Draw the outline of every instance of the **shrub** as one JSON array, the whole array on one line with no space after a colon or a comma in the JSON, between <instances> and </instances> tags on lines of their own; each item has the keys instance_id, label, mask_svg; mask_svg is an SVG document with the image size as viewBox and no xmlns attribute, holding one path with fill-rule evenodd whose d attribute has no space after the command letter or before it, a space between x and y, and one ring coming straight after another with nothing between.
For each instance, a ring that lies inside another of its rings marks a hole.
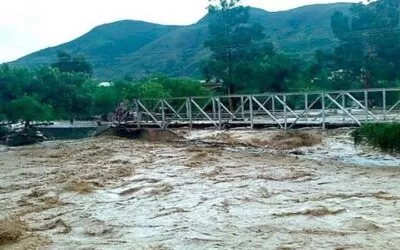
<instances>
[{"instance_id":1,"label":"shrub","mask_svg":"<svg viewBox=\"0 0 400 250\"><path fill-rule=\"evenodd\" d=\"M366 124L354 131L352 135L353 135L355 145L366 144L390 153L400 152L400 123L380 124L374 124Z\"/></svg>"}]
</instances>

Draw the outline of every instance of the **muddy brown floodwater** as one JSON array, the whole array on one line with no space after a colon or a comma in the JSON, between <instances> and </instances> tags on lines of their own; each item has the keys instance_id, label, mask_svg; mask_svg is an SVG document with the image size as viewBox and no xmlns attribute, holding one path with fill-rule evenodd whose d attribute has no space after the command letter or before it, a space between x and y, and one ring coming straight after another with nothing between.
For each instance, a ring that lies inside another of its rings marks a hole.
<instances>
[{"instance_id":1,"label":"muddy brown floodwater","mask_svg":"<svg viewBox=\"0 0 400 250\"><path fill-rule=\"evenodd\" d=\"M314 136L309 147L302 147L301 139L281 138L276 131L236 131L224 132L194 131L190 133L180 133L187 138L178 142L155 143L106 137L81 140L48 142L26 147L0 149L0 249L258 249L398 249L400 244L400 158L382 154L366 148L353 148L348 129L324 133L319 131L307 131Z\"/></svg>"}]
</instances>

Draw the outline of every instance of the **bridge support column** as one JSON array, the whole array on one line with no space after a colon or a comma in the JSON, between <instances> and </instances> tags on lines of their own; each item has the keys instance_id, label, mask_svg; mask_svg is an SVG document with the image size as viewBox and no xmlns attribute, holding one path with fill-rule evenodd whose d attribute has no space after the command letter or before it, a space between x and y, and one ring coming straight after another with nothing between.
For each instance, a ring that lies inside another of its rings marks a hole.
<instances>
[{"instance_id":1,"label":"bridge support column","mask_svg":"<svg viewBox=\"0 0 400 250\"><path fill-rule=\"evenodd\" d=\"M137 128L140 128L141 126L141 118L140 109L139 102L136 98L135 100L135 107L137 124Z\"/></svg>"},{"instance_id":2,"label":"bridge support column","mask_svg":"<svg viewBox=\"0 0 400 250\"><path fill-rule=\"evenodd\" d=\"M383 115L384 115L383 119L386 120L387 118L387 110L386 95L386 90L383 90L382 94L383 102Z\"/></svg>"},{"instance_id":3,"label":"bridge support column","mask_svg":"<svg viewBox=\"0 0 400 250\"><path fill-rule=\"evenodd\" d=\"M307 92L304 96L305 106L305 110L306 120L308 123L309 119L309 110L308 106L309 108L308 103L308 96Z\"/></svg>"},{"instance_id":4,"label":"bridge support column","mask_svg":"<svg viewBox=\"0 0 400 250\"><path fill-rule=\"evenodd\" d=\"M325 98L325 94L326 93L322 92L321 96L322 100L321 98L322 102L322 126L323 130L326 130L326 113Z\"/></svg>"},{"instance_id":5,"label":"bridge support column","mask_svg":"<svg viewBox=\"0 0 400 250\"><path fill-rule=\"evenodd\" d=\"M249 100L249 104L250 118L250 125L252 131L254 128L254 116L253 101L253 96L251 95L248 96Z\"/></svg>"},{"instance_id":6,"label":"bridge support column","mask_svg":"<svg viewBox=\"0 0 400 250\"><path fill-rule=\"evenodd\" d=\"M346 108L345 97L344 93L341 93L342 97L342 106L345 110ZM343 110L343 115L342 120L345 121L346 115L344 111Z\"/></svg>"},{"instance_id":7,"label":"bridge support column","mask_svg":"<svg viewBox=\"0 0 400 250\"><path fill-rule=\"evenodd\" d=\"M284 111L284 129L286 132L288 128L287 119L288 121L287 112L287 98L286 94L283 95Z\"/></svg>"},{"instance_id":8,"label":"bridge support column","mask_svg":"<svg viewBox=\"0 0 400 250\"><path fill-rule=\"evenodd\" d=\"M162 117L162 129L165 130L166 128L166 121L165 106L165 99L162 99L161 101Z\"/></svg>"},{"instance_id":9,"label":"bridge support column","mask_svg":"<svg viewBox=\"0 0 400 250\"><path fill-rule=\"evenodd\" d=\"M366 118L365 118L368 123L369 117L369 96L368 91L366 88L364 91L364 98L365 114Z\"/></svg>"},{"instance_id":10,"label":"bridge support column","mask_svg":"<svg viewBox=\"0 0 400 250\"><path fill-rule=\"evenodd\" d=\"M193 120L192 113L191 100L191 96L190 98L187 98L186 101L187 116L189 120L189 129L191 132L193 124L192 118Z\"/></svg>"},{"instance_id":11,"label":"bridge support column","mask_svg":"<svg viewBox=\"0 0 400 250\"><path fill-rule=\"evenodd\" d=\"M245 117L244 108L244 97L243 96L239 97L241 98L241 113L243 121L244 121Z\"/></svg>"},{"instance_id":12,"label":"bridge support column","mask_svg":"<svg viewBox=\"0 0 400 250\"><path fill-rule=\"evenodd\" d=\"M212 99L212 103L213 117L214 122L217 118L217 114L215 113L217 113L216 108L216 104L214 96Z\"/></svg>"},{"instance_id":13,"label":"bridge support column","mask_svg":"<svg viewBox=\"0 0 400 250\"><path fill-rule=\"evenodd\" d=\"M274 117L276 114L275 101L275 97L276 96L272 95L272 113Z\"/></svg>"},{"instance_id":14,"label":"bridge support column","mask_svg":"<svg viewBox=\"0 0 400 250\"><path fill-rule=\"evenodd\" d=\"M218 107L218 120L219 128L221 131L222 127L222 110L220 97L217 97Z\"/></svg>"}]
</instances>

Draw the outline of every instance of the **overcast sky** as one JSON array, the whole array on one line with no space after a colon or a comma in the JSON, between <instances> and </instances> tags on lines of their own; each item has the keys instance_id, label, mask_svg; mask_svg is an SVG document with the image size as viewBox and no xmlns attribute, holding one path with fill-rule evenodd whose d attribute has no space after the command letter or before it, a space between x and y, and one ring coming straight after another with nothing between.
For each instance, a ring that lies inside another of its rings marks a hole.
<instances>
[{"instance_id":1,"label":"overcast sky","mask_svg":"<svg viewBox=\"0 0 400 250\"><path fill-rule=\"evenodd\" d=\"M1 0L0 11L0 63L16 59L37 50L69 41L87 32L95 26L123 19L132 19L164 24L190 24L197 21L207 13L205 9L208 4L208 0ZM243 0L244 4L265 9L269 11L285 10L308 4L338 2L327 0Z\"/></svg>"}]
</instances>

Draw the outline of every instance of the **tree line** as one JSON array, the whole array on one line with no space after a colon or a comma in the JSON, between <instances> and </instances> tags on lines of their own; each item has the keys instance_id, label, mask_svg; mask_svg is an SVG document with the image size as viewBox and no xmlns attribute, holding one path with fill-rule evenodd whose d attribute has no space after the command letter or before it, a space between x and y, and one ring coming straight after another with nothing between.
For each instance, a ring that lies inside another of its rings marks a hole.
<instances>
[{"instance_id":1,"label":"tree line","mask_svg":"<svg viewBox=\"0 0 400 250\"><path fill-rule=\"evenodd\" d=\"M5 64L0 66L0 121L25 121L25 126L29 126L32 121L45 121L63 119L68 119L72 121L76 119L92 119L96 116L103 115L114 111L119 102L141 98L165 98L182 96L209 95L209 91L201 85L199 81L187 78L171 78L164 75L154 75L135 81L128 79L119 80L108 85L102 85L92 78L92 70L91 66L84 57L74 57L65 52L59 52L57 61L48 66L33 70L11 67Z\"/></svg>"},{"instance_id":2,"label":"tree line","mask_svg":"<svg viewBox=\"0 0 400 250\"><path fill-rule=\"evenodd\" d=\"M331 16L331 26L336 39L336 45L327 51L316 51L313 61L305 61L299 56L286 54L278 50L264 33L264 28L259 24L250 22L249 8L241 6L241 0L210 0L209 11L209 37L204 46L212 52L209 57L199 65L203 76L208 81L222 81L223 88L213 92L202 86L198 80L187 78L172 78L158 73L138 80L126 77L107 86L102 86L92 78L93 68L83 56L76 56L60 51L56 61L51 65L32 70L4 65L0 65L0 121L25 121L27 127L31 121L63 119L86 119L113 111L119 102L139 98L161 98L223 94L278 92L310 90L329 90L382 87L400 87L400 23L399 0L379 0L367 4L354 4L348 13L336 12ZM230 103L231 108L236 104Z\"/></svg>"}]
</instances>

